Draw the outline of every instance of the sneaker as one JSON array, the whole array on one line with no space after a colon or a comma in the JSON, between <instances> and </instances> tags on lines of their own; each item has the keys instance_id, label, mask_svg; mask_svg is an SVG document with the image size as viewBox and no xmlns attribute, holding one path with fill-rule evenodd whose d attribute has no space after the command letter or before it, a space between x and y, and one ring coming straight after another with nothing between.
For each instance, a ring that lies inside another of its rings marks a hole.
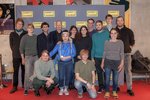
<instances>
[{"instance_id":1,"label":"sneaker","mask_svg":"<svg viewBox=\"0 0 150 100\"><path fill-rule=\"evenodd\" d=\"M9 93L11 94L16 92L17 91L17 87L13 87L10 91Z\"/></svg>"},{"instance_id":2,"label":"sneaker","mask_svg":"<svg viewBox=\"0 0 150 100\"><path fill-rule=\"evenodd\" d=\"M64 92L65 95L69 95L69 93L67 89L65 87Z\"/></svg>"},{"instance_id":3,"label":"sneaker","mask_svg":"<svg viewBox=\"0 0 150 100\"><path fill-rule=\"evenodd\" d=\"M104 88L99 88L97 93L99 93L99 94L103 92L104 90Z\"/></svg>"},{"instance_id":4,"label":"sneaker","mask_svg":"<svg viewBox=\"0 0 150 100\"><path fill-rule=\"evenodd\" d=\"M82 94L78 94L78 98L83 98L83 95Z\"/></svg>"},{"instance_id":5,"label":"sneaker","mask_svg":"<svg viewBox=\"0 0 150 100\"><path fill-rule=\"evenodd\" d=\"M113 91L112 95L114 98L118 98L118 95L116 91Z\"/></svg>"},{"instance_id":6,"label":"sneaker","mask_svg":"<svg viewBox=\"0 0 150 100\"><path fill-rule=\"evenodd\" d=\"M28 90L25 90L24 93L24 95L28 95Z\"/></svg>"},{"instance_id":7,"label":"sneaker","mask_svg":"<svg viewBox=\"0 0 150 100\"><path fill-rule=\"evenodd\" d=\"M110 97L110 93L109 92L105 92L104 98L109 98Z\"/></svg>"},{"instance_id":8,"label":"sneaker","mask_svg":"<svg viewBox=\"0 0 150 100\"><path fill-rule=\"evenodd\" d=\"M134 96L134 92L131 90L127 90L127 92L130 96Z\"/></svg>"},{"instance_id":9,"label":"sneaker","mask_svg":"<svg viewBox=\"0 0 150 100\"><path fill-rule=\"evenodd\" d=\"M60 89L59 91L59 95L63 95L63 91L64 93L63 89Z\"/></svg>"}]
</instances>

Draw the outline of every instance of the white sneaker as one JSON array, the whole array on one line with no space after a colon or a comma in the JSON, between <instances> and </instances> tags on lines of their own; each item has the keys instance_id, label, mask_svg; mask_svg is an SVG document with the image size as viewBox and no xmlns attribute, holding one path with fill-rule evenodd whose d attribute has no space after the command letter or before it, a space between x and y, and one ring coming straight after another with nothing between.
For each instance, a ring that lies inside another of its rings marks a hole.
<instances>
[{"instance_id":1,"label":"white sneaker","mask_svg":"<svg viewBox=\"0 0 150 100\"><path fill-rule=\"evenodd\" d=\"M63 95L63 91L64 93L63 89L60 89L58 96L59 95Z\"/></svg>"},{"instance_id":2,"label":"white sneaker","mask_svg":"<svg viewBox=\"0 0 150 100\"><path fill-rule=\"evenodd\" d=\"M65 95L69 95L69 93L67 89L65 87L64 92Z\"/></svg>"}]
</instances>

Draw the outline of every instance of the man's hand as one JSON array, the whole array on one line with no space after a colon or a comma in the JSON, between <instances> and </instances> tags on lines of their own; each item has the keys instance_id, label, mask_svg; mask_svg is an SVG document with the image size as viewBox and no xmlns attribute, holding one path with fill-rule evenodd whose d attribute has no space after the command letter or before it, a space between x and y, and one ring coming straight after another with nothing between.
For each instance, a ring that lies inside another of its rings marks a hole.
<instances>
[{"instance_id":1,"label":"man's hand","mask_svg":"<svg viewBox=\"0 0 150 100\"><path fill-rule=\"evenodd\" d=\"M25 58L22 58L22 64L25 65Z\"/></svg>"},{"instance_id":2,"label":"man's hand","mask_svg":"<svg viewBox=\"0 0 150 100\"><path fill-rule=\"evenodd\" d=\"M92 91L96 92L95 86L93 84L91 88L92 90Z\"/></svg>"}]
</instances>

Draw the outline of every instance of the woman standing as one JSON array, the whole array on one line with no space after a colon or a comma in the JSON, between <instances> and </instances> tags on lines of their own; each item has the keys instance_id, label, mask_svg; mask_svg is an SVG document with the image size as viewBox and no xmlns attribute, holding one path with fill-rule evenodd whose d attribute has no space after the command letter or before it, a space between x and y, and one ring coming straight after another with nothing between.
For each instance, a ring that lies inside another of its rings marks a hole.
<instances>
[{"instance_id":1,"label":"woman standing","mask_svg":"<svg viewBox=\"0 0 150 100\"><path fill-rule=\"evenodd\" d=\"M73 43L75 44L76 40L77 40L78 30L76 26L74 25L73 24L70 28L69 32L70 34L70 38L71 38ZM72 90L70 89L75 89L74 84L74 77L75 79L74 75L75 77L74 72L74 63L76 62L74 62L72 67L71 70L71 75L69 85L69 89ZM75 57L75 59L76 59L76 58Z\"/></svg>"},{"instance_id":2,"label":"woman standing","mask_svg":"<svg viewBox=\"0 0 150 100\"><path fill-rule=\"evenodd\" d=\"M92 40L88 33L88 30L86 26L81 26L79 33L79 35L75 44L77 53L77 57L76 61L80 60L81 59L80 54L79 54L82 49L87 49L89 52L89 59L92 57L90 57L92 46Z\"/></svg>"},{"instance_id":3,"label":"woman standing","mask_svg":"<svg viewBox=\"0 0 150 100\"><path fill-rule=\"evenodd\" d=\"M74 25L73 24L70 28L69 32L70 34L70 38L72 39L73 43L75 43L77 38L78 30L76 26Z\"/></svg>"},{"instance_id":4,"label":"woman standing","mask_svg":"<svg viewBox=\"0 0 150 100\"><path fill-rule=\"evenodd\" d=\"M113 90L112 94L114 98L118 98L118 95L116 91L117 91L118 81L118 71L119 73L122 69L124 64L124 45L122 41L117 39L118 37L118 33L116 29L114 28L112 28L110 32L110 37L111 39L106 41L105 44L103 57L101 65L101 67L105 72L105 96L103 97L108 98L110 97L109 87L110 81L110 75L112 70L113 76Z\"/></svg>"},{"instance_id":5,"label":"woman standing","mask_svg":"<svg viewBox=\"0 0 150 100\"><path fill-rule=\"evenodd\" d=\"M58 55L57 56L59 60L58 63L58 67L59 83L59 89L60 87L59 95L63 95L64 92L65 95L69 95L68 88L69 84L70 76L71 69L73 65L73 61L72 60L74 56L75 58L76 52L75 47L73 43L69 40L69 33L68 31L64 31L62 34L62 42L58 43L50 53L50 57L51 57L56 53L58 52Z\"/></svg>"}]
</instances>

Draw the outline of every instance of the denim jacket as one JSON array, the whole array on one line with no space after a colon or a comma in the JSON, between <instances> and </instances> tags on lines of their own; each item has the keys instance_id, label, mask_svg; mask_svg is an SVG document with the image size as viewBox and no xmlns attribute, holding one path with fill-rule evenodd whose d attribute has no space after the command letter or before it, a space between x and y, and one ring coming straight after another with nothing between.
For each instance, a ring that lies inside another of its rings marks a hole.
<instances>
[{"instance_id":1,"label":"denim jacket","mask_svg":"<svg viewBox=\"0 0 150 100\"><path fill-rule=\"evenodd\" d=\"M57 59L60 60L60 57L63 56L63 57L67 56L71 56L71 58L65 60L65 61L69 61L69 60L73 59L73 56L74 58L76 54L76 50L74 44L70 42L63 42L61 43L56 45L53 50L49 53L50 57L51 57L56 53L58 52L58 55L55 57L59 58Z\"/></svg>"}]
</instances>

